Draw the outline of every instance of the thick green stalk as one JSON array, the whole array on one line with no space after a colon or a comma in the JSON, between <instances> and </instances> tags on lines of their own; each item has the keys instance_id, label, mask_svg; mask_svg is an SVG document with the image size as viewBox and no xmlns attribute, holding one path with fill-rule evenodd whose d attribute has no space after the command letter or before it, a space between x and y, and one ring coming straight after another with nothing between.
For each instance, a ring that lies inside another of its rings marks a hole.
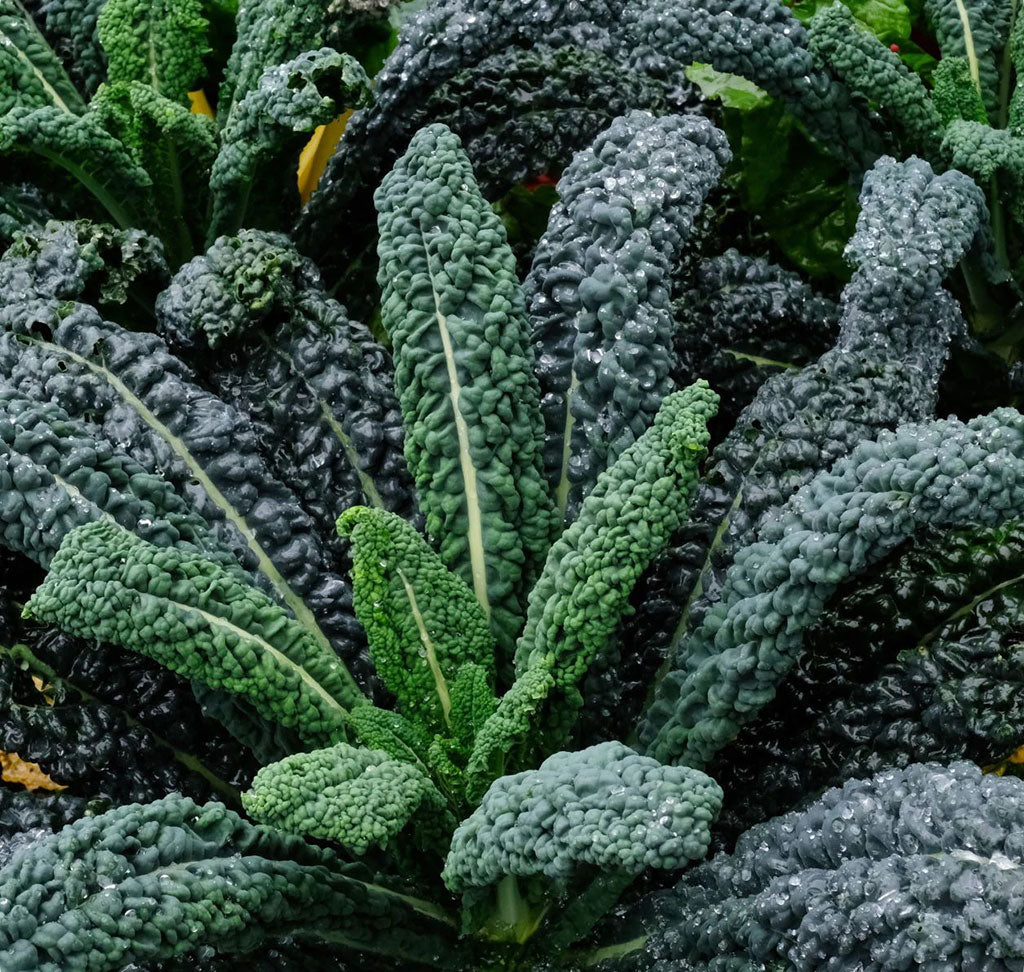
<instances>
[{"instance_id":1,"label":"thick green stalk","mask_svg":"<svg viewBox=\"0 0 1024 972\"><path fill-rule=\"evenodd\" d=\"M505 875L495 890L495 903L493 912L481 929L480 935L493 941L514 943L522 945L537 931L547 911L547 905L538 910L531 907L527 900L521 894L516 875Z\"/></svg>"}]
</instances>

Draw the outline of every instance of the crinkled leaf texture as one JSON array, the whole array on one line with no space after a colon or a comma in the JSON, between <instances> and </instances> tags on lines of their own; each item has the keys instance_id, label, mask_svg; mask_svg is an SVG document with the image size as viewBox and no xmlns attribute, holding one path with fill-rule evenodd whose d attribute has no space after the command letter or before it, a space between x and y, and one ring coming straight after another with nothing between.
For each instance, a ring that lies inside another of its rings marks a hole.
<instances>
[{"instance_id":1,"label":"crinkled leaf texture","mask_svg":"<svg viewBox=\"0 0 1024 972\"><path fill-rule=\"evenodd\" d=\"M648 752L665 761L704 766L773 695L801 653L804 631L822 614L826 597L845 579L873 565L924 526L997 525L1014 517L1024 501L1024 418L1015 409L1003 408L964 424L952 419L904 426L858 445L849 456L802 488L761 527L758 540L738 552L727 574L721 597L676 657L639 732Z\"/></svg>"},{"instance_id":2,"label":"crinkled leaf texture","mask_svg":"<svg viewBox=\"0 0 1024 972\"><path fill-rule=\"evenodd\" d=\"M804 653L773 699L716 760L716 777L727 794L718 836L728 839L754 823L790 809L816 791L890 767L902 767L920 759L947 761L966 758L984 767L999 765L1024 745L1024 706L1021 634L1024 617L1024 526L1018 518L1001 526L929 531L870 570L838 587L818 622L806 633Z\"/></svg>"},{"instance_id":3,"label":"crinkled leaf texture","mask_svg":"<svg viewBox=\"0 0 1024 972\"><path fill-rule=\"evenodd\" d=\"M657 972L721 972L783 968L804 972L824 968L850 972L865 968L1013 968L1024 948L1024 933L1015 916L1024 881L1023 780L982 774L976 765L961 762L950 765L921 764L846 783L805 808L754 828L741 837L733 854L723 854L688 872L674 889L653 894L627 911L618 943L592 954L597 969Z\"/></svg>"},{"instance_id":4,"label":"crinkled leaf texture","mask_svg":"<svg viewBox=\"0 0 1024 972\"><path fill-rule=\"evenodd\" d=\"M253 826L218 803L201 805L175 794L151 804L132 804L77 821L60 832L19 850L0 874L0 968L30 972L54 972L119 967L134 962L166 959L208 943L226 952L247 950L272 934L305 933L383 953L421 958L446 946L436 908L370 882L362 868L341 863L333 853L268 828Z\"/></svg>"},{"instance_id":5,"label":"crinkled leaf texture","mask_svg":"<svg viewBox=\"0 0 1024 972\"><path fill-rule=\"evenodd\" d=\"M498 779L491 786L472 815L455 832L443 875L446 883L455 892L496 883L507 875L543 875L556 884L566 882L578 866L590 864L603 869L636 874L648 868L676 869L704 855L710 841L710 827L721 805L721 790L709 776L687 767L666 767L618 742L605 742L579 752L561 752L548 757L537 769Z\"/></svg>"},{"instance_id":6,"label":"crinkled leaf texture","mask_svg":"<svg viewBox=\"0 0 1024 972\"><path fill-rule=\"evenodd\" d=\"M156 547L104 518L70 532L51 564L46 580L26 606L27 614L80 635L107 641L150 655L172 670L248 699L265 718L297 730L310 745L329 743L344 733L346 709L362 698L340 660L287 615L269 597L213 563L171 547Z\"/></svg>"},{"instance_id":7,"label":"crinkled leaf texture","mask_svg":"<svg viewBox=\"0 0 1024 972\"><path fill-rule=\"evenodd\" d=\"M333 535L337 516L350 506L366 503L416 520L414 491L403 454L404 431L394 390L391 357L364 326L350 317L344 306L326 295L313 262L301 257L284 234L242 229L236 237L221 237L204 253L183 266L156 300L158 327L173 346L184 349L222 400L236 403L258 430L258 444L267 462L281 480L287 482L321 531ZM206 345L224 353L210 356Z\"/></svg>"},{"instance_id":8,"label":"crinkled leaf texture","mask_svg":"<svg viewBox=\"0 0 1024 972\"><path fill-rule=\"evenodd\" d=\"M549 546L554 523L550 497L541 470L540 442L542 426L537 381L531 370L525 306L503 225L481 195L458 137L441 124L421 129L378 190L381 314L394 346L395 383L406 425L406 455L418 489L428 537L437 544L443 562L469 583L490 622L501 649L507 653L522 623L523 599Z\"/></svg>"},{"instance_id":9,"label":"crinkled leaf texture","mask_svg":"<svg viewBox=\"0 0 1024 972\"><path fill-rule=\"evenodd\" d=\"M636 110L616 120L586 149L577 154L558 183L558 199L524 285L530 313L531 337L545 423L544 469L556 493L558 508L571 522L599 474L646 430L664 399L674 389L671 299L672 273L693 242L702 206L732 156L724 135L704 118L653 115Z\"/></svg>"},{"instance_id":10,"label":"crinkled leaf texture","mask_svg":"<svg viewBox=\"0 0 1024 972\"><path fill-rule=\"evenodd\" d=\"M401 712L429 733L452 730L453 684L462 665L473 664L481 668L488 680L493 680L494 641L482 608L465 582L449 570L413 527L394 514L356 506L342 514L338 524L340 534L351 538L355 610L367 633L376 673L396 698Z\"/></svg>"},{"instance_id":11,"label":"crinkled leaf texture","mask_svg":"<svg viewBox=\"0 0 1024 972\"><path fill-rule=\"evenodd\" d=\"M708 440L707 424L717 405L717 395L700 381L664 400L652 426L605 471L584 501L579 517L552 546L542 573L530 595L526 625L516 647L516 681L478 733L468 767L471 795L476 795L507 766L531 765L538 751L549 752L564 745L582 704L578 683L591 667L614 667L616 646L609 636L629 608L628 595L638 577L681 524L697 482L698 468Z\"/></svg>"},{"instance_id":12,"label":"crinkled leaf texture","mask_svg":"<svg viewBox=\"0 0 1024 972\"><path fill-rule=\"evenodd\" d=\"M408 762L391 759L385 752L338 743L331 748L296 754L260 770L243 799L243 806L253 818L291 833L331 840L360 855L374 845L384 850L406 826L422 827L427 837L442 840L454 823L441 795L425 774ZM437 850L423 840L424 850Z\"/></svg>"},{"instance_id":13,"label":"crinkled leaf texture","mask_svg":"<svg viewBox=\"0 0 1024 972\"><path fill-rule=\"evenodd\" d=\"M323 645L332 645L360 670L360 662L348 652L354 647L358 656L363 637L352 613L349 586L332 568L312 521L286 486L274 478L261 457L254 429L243 413L195 385L195 376L155 335L130 332L103 320L88 306L47 300L26 300L6 307L1 313L8 332L0 334L0 367L7 381L28 397L61 405L71 416L100 424L100 438L113 442L148 471L160 475L207 523L212 532ZM143 517L138 526L150 527Z\"/></svg>"}]
</instances>

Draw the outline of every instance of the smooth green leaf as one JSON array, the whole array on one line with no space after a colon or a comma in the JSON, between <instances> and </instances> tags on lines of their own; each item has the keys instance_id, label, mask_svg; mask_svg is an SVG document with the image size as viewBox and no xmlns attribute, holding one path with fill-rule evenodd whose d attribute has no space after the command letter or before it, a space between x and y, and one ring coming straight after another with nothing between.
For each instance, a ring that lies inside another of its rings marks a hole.
<instances>
[{"instance_id":1,"label":"smooth green leaf","mask_svg":"<svg viewBox=\"0 0 1024 972\"><path fill-rule=\"evenodd\" d=\"M896 43L901 45L909 40L913 18L910 10L904 0L841 0L857 20L877 37L887 44ZM819 10L833 5L834 0L803 0L791 5L792 12L802 23L807 24Z\"/></svg>"},{"instance_id":2,"label":"smooth green leaf","mask_svg":"<svg viewBox=\"0 0 1024 972\"><path fill-rule=\"evenodd\" d=\"M732 179L747 209L761 217L770 235L794 266L813 277L845 282L851 272L843 257L844 247L853 233L858 209L856 191L846 171L823 148L810 141L780 103L772 101L751 111L727 111L723 122L735 152Z\"/></svg>"},{"instance_id":3,"label":"smooth green leaf","mask_svg":"<svg viewBox=\"0 0 1024 972\"><path fill-rule=\"evenodd\" d=\"M706 97L719 100L727 107L741 110L753 108L765 103L769 100L768 94L754 83L740 76L717 71L708 64L696 63L688 68L685 73L688 80L696 84Z\"/></svg>"}]
</instances>

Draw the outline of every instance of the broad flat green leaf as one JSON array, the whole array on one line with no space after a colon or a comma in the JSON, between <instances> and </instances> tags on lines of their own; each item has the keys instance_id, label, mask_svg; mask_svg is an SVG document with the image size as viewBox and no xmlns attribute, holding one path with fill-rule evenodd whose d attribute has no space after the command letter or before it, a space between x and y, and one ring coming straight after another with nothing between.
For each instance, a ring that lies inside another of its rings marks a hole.
<instances>
[{"instance_id":1,"label":"broad flat green leaf","mask_svg":"<svg viewBox=\"0 0 1024 972\"><path fill-rule=\"evenodd\" d=\"M872 30L879 39L889 43L900 42L909 39L911 28L911 14L903 0L844 0L856 19Z\"/></svg>"},{"instance_id":2,"label":"broad flat green leaf","mask_svg":"<svg viewBox=\"0 0 1024 972\"><path fill-rule=\"evenodd\" d=\"M719 100L727 107L743 110L753 108L766 103L769 99L768 94L754 83L740 76L717 71L708 64L696 63L688 68L685 73L688 80L696 84L706 97Z\"/></svg>"},{"instance_id":3,"label":"broad flat green leaf","mask_svg":"<svg viewBox=\"0 0 1024 972\"><path fill-rule=\"evenodd\" d=\"M770 235L796 268L814 278L831 278L839 283L848 279L850 271L842 256L845 245L853 233L858 210L857 195L845 169L835 162L821 147L810 141L780 103L772 101L749 111L726 110L723 124L735 153L732 176L748 209L761 217Z\"/></svg>"},{"instance_id":4,"label":"broad flat green leaf","mask_svg":"<svg viewBox=\"0 0 1024 972\"><path fill-rule=\"evenodd\" d=\"M927 81L930 80L933 70L938 63L937 59L910 40L899 41L899 54L904 63Z\"/></svg>"},{"instance_id":5,"label":"broad flat green leaf","mask_svg":"<svg viewBox=\"0 0 1024 972\"><path fill-rule=\"evenodd\" d=\"M897 43L901 44L909 39L913 17L910 10L904 0L843 0L844 5L848 7L856 19L881 40L887 43ZM832 5L835 0L803 0L790 6L793 13L802 23L807 24L819 10Z\"/></svg>"}]
</instances>

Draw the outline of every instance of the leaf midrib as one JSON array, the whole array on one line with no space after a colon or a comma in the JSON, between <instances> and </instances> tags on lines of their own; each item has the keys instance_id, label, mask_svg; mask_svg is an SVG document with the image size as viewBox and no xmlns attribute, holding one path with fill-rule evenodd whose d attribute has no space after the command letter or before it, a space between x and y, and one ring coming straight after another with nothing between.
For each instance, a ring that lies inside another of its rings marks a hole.
<instances>
[{"instance_id":1,"label":"leaf midrib","mask_svg":"<svg viewBox=\"0 0 1024 972\"><path fill-rule=\"evenodd\" d=\"M205 492L244 539L246 546L256 559L261 573L265 575L280 598L293 612L297 620L333 656L333 648L306 604L292 589L264 549L249 524L227 499L184 443L111 371L81 355L55 344L29 337L30 341L53 353L65 355L103 379L135 410L155 433L168 444L202 486Z\"/></svg>"},{"instance_id":2,"label":"leaf midrib","mask_svg":"<svg viewBox=\"0 0 1024 972\"><path fill-rule=\"evenodd\" d=\"M401 568L396 568L397 573L404 587L412 615L416 624L420 640L424 647L428 664L434 680L436 692L440 703L445 724L450 728L450 718L451 702L446 680L441 670L434 643L427 629L413 588Z\"/></svg>"},{"instance_id":3,"label":"leaf midrib","mask_svg":"<svg viewBox=\"0 0 1024 972\"><path fill-rule=\"evenodd\" d=\"M13 51L13 55L18 61L22 62L35 77L56 107L68 114L76 114L63 99L46 77L29 56L27 52L15 42L7 32L0 30L0 44Z\"/></svg>"},{"instance_id":4,"label":"leaf midrib","mask_svg":"<svg viewBox=\"0 0 1024 972\"><path fill-rule=\"evenodd\" d=\"M135 591L141 598L151 598L159 602L166 603L178 609L183 613L193 612L204 620L213 628L220 628L233 634L240 640L254 644L271 657L283 668L289 669L333 710L340 713L343 717L347 716L347 709L336 699L301 665L290 658L264 638L245 629L224 618L196 606L141 591Z\"/></svg>"},{"instance_id":5,"label":"leaf midrib","mask_svg":"<svg viewBox=\"0 0 1024 972\"><path fill-rule=\"evenodd\" d=\"M435 316L441 339L449 383L449 394L459 445L459 461L464 483L467 513L467 531L466 535L474 592L489 622L491 617L491 608L487 583L485 550L483 543L483 530L478 491L477 472L470 455L468 426L460 410L461 385L459 380L447 318L441 309L439 294L430 260L431 253L425 236L421 229L421 237L426 257L427 271L435 306Z\"/></svg>"}]
</instances>

